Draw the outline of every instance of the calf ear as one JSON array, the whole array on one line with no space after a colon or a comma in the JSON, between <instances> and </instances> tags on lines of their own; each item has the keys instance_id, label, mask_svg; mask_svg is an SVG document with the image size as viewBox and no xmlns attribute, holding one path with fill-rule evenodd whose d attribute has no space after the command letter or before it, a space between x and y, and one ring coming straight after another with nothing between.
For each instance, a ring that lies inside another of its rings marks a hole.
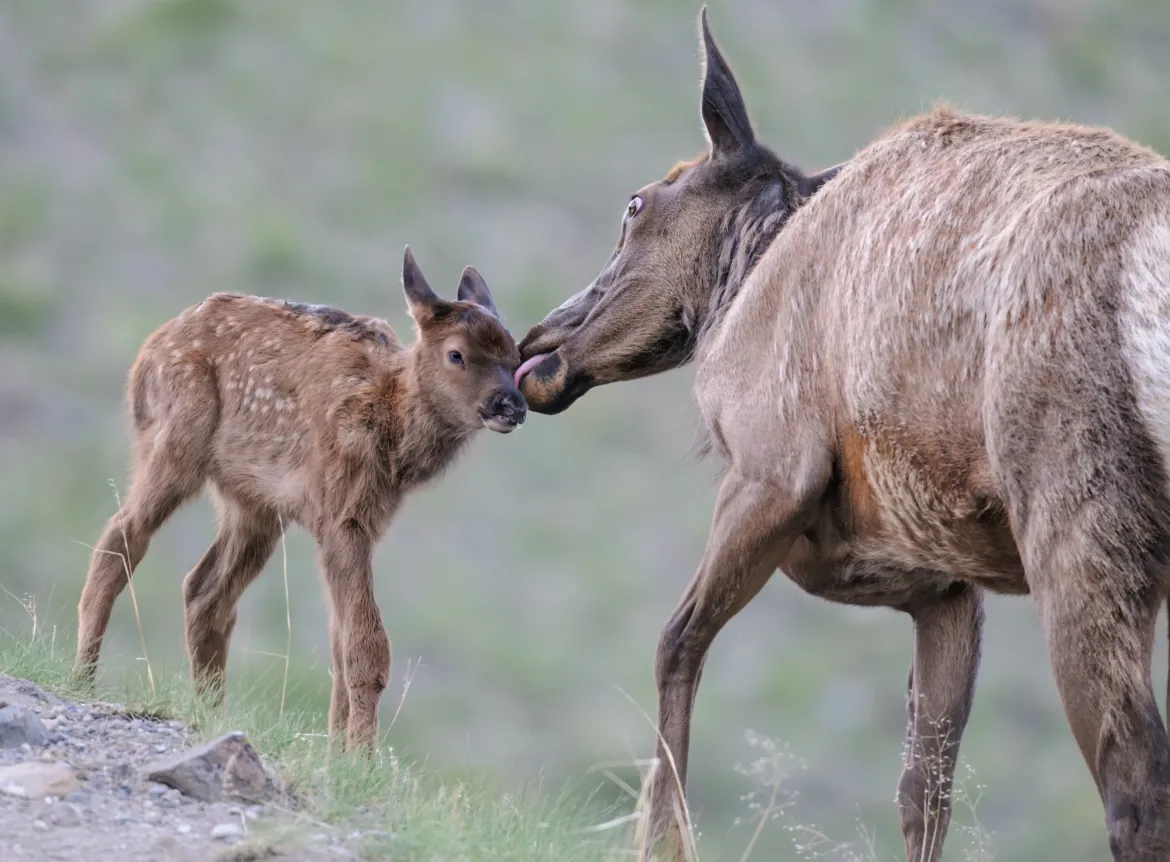
<instances>
[{"instance_id":1,"label":"calf ear","mask_svg":"<svg viewBox=\"0 0 1170 862\"><path fill-rule=\"evenodd\" d=\"M718 47L708 25L706 5L700 11L700 30L702 53L703 81L701 103L701 115L706 135L710 144L712 158L754 144L754 135L742 95L730 67Z\"/></svg>"},{"instance_id":2,"label":"calf ear","mask_svg":"<svg viewBox=\"0 0 1170 862\"><path fill-rule=\"evenodd\" d=\"M434 318L445 303L430 287L418 266L408 244L404 253L402 281L409 312L417 324L421 324Z\"/></svg>"},{"instance_id":3,"label":"calf ear","mask_svg":"<svg viewBox=\"0 0 1170 862\"><path fill-rule=\"evenodd\" d=\"M811 197L820 189L822 185L833 178L844 167L846 163L840 163L824 170L810 177L803 178L800 184L800 191L805 198Z\"/></svg>"},{"instance_id":4,"label":"calf ear","mask_svg":"<svg viewBox=\"0 0 1170 862\"><path fill-rule=\"evenodd\" d=\"M490 291L483 277L474 267L469 265L463 271L459 284L457 298L462 301L475 303L493 315L498 318L499 314Z\"/></svg>"}]
</instances>

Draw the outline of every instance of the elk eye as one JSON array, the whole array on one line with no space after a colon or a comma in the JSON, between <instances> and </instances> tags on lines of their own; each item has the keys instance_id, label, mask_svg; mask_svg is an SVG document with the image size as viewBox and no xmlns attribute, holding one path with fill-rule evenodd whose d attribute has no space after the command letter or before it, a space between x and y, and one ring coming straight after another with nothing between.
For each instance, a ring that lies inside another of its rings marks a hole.
<instances>
[{"instance_id":1,"label":"elk eye","mask_svg":"<svg viewBox=\"0 0 1170 862\"><path fill-rule=\"evenodd\" d=\"M461 367L463 367L464 363L463 356L459 351L453 350L450 350L447 355L448 360L454 365Z\"/></svg>"},{"instance_id":2,"label":"elk eye","mask_svg":"<svg viewBox=\"0 0 1170 862\"><path fill-rule=\"evenodd\" d=\"M630 201L627 207L625 215L626 219L632 218L638 214L642 209L644 204L642 197L638 196L634 196Z\"/></svg>"}]
</instances>

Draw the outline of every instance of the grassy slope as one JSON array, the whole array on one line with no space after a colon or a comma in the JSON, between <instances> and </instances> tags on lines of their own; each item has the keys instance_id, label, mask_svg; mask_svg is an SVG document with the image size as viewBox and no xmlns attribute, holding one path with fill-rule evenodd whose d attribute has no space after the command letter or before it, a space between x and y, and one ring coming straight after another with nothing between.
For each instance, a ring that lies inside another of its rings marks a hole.
<instances>
[{"instance_id":1,"label":"grassy slope","mask_svg":"<svg viewBox=\"0 0 1170 862\"><path fill-rule=\"evenodd\" d=\"M41 634L23 637L7 631L0 633L0 669L69 698L111 700L147 714L184 720L207 739L232 730L245 730L256 748L277 765L304 805L288 822L260 826L249 842L252 847L294 845L312 832L335 829L345 836L355 831L370 832L356 847L367 858L386 858L401 862L473 859L581 862L615 858L623 840L629 846L629 830L593 832L589 827L604 822L609 812L580 787L566 787L554 794L539 784L508 791L488 781L471 780L448 781L421 765L405 763L392 748L393 727L387 727L373 760L329 755L319 710L281 704L281 692L260 687L232 693L223 707L213 709L193 696L185 678L172 673L152 679L148 673L126 677L122 685L85 692L69 682L69 645Z\"/></svg>"},{"instance_id":2,"label":"grassy slope","mask_svg":"<svg viewBox=\"0 0 1170 862\"><path fill-rule=\"evenodd\" d=\"M185 721L204 739L243 729L257 749L278 769L301 803L297 811L258 823L231 860L263 858L269 849L292 851L316 832L350 837L347 844L364 858L411 862L513 862L601 862L642 857L648 780L636 789L620 772L635 769L642 775L645 763L603 764L554 791L542 781L510 790L474 771L458 777L412 761L395 750L395 722L404 703L398 702L372 759L329 753L324 712L289 688L287 672L279 681L237 681L222 705L213 707L195 696L184 673L157 673L146 659L107 686L79 687L69 676L74 644L39 623L35 605L23 604L31 624L16 630L0 628L0 670L74 700L109 700L146 715ZM843 841L799 818L793 780L806 764L785 745L749 732L747 742L755 757L748 765L735 767L756 789L744 796L746 847L733 858L746 862L758 856L783 860L838 860L842 862L879 862L872 826L856 820L856 834ZM960 764L952 794L955 814L948 848L967 862L993 862L993 838L974 816L983 791L967 764ZM717 857L703 848L702 835L687 811L690 862L710 862ZM780 857L768 847L785 847Z\"/></svg>"}]
</instances>

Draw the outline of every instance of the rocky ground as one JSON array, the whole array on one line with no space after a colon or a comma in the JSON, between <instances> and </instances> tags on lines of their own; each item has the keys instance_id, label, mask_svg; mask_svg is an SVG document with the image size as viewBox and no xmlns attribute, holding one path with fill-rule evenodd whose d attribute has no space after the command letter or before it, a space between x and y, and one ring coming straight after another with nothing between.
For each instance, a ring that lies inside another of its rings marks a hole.
<instances>
[{"instance_id":1,"label":"rocky ground","mask_svg":"<svg viewBox=\"0 0 1170 862\"><path fill-rule=\"evenodd\" d=\"M285 794L274 771L261 760L242 733L194 746L190 729L178 722L132 715L116 704L67 702L26 681L0 674L0 861L81 860L85 862L195 862L257 858L319 860L353 858L352 852L326 834L307 834L304 849L274 849L255 838L257 831L288 816L296 802Z\"/></svg>"}]
</instances>

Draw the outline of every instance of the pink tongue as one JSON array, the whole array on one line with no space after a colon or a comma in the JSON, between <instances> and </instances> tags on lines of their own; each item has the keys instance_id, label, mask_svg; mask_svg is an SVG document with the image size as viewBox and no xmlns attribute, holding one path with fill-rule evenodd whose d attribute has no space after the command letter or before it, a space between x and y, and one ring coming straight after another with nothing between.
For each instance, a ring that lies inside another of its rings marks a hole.
<instances>
[{"instance_id":1,"label":"pink tongue","mask_svg":"<svg viewBox=\"0 0 1170 862\"><path fill-rule=\"evenodd\" d=\"M527 373L551 354L545 353L532 356L521 364L515 373L514 378L515 385L519 387L522 380Z\"/></svg>"}]
</instances>

